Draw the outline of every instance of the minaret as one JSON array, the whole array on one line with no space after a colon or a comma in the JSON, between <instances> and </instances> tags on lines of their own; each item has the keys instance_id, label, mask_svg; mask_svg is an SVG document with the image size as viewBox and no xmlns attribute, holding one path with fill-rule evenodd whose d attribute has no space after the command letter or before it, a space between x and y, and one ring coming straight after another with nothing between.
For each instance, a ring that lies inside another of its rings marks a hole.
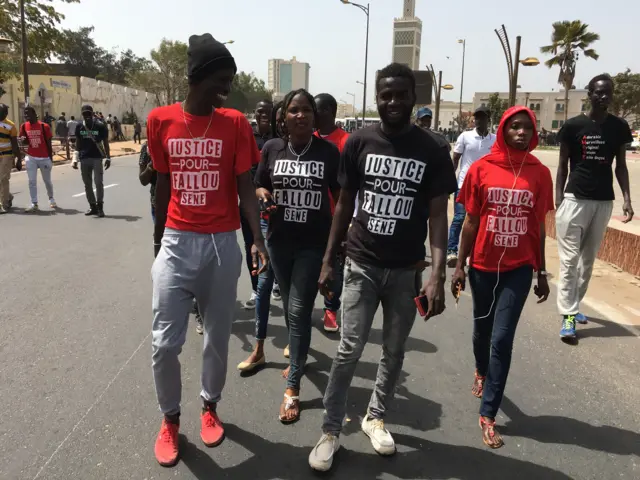
<instances>
[{"instance_id":1,"label":"minaret","mask_svg":"<svg viewBox=\"0 0 640 480\"><path fill-rule=\"evenodd\" d=\"M415 0L404 0L403 18L407 19L416 17L415 16Z\"/></svg>"}]
</instances>

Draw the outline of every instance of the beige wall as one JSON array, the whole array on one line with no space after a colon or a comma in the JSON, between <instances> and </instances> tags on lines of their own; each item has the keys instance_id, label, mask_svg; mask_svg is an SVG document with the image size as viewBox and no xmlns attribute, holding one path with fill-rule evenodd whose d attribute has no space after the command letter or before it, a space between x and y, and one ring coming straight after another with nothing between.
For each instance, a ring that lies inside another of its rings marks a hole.
<instances>
[{"instance_id":1,"label":"beige wall","mask_svg":"<svg viewBox=\"0 0 640 480\"><path fill-rule=\"evenodd\" d=\"M33 75L29 77L30 89L30 102L41 116L47 111L56 118L64 112L68 120L71 115L80 118L80 112L82 104L89 104L93 106L95 111L101 111L106 117L109 113L121 119L125 112L133 110L143 124L148 114L156 105L155 96L146 92L85 77L54 76L44 75ZM24 107L24 89L22 85L22 78L17 78L4 83L4 87L7 93L0 98L0 102L5 103L10 107L10 119L17 123L22 122L22 111ZM38 92L41 88L44 92L44 102L41 102Z\"/></svg>"}]
</instances>

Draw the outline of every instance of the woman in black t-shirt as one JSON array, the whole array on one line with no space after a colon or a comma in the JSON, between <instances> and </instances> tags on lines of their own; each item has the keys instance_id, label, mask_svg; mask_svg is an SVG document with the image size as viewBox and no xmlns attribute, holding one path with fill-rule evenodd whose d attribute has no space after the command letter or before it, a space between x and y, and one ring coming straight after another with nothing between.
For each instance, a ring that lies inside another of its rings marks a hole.
<instances>
[{"instance_id":1,"label":"woman in black t-shirt","mask_svg":"<svg viewBox=\"0 0 640 480\"><path fill-rule=\"evenodd\" d=\"M287 378L287 386L280 410L280 420L284 423L291 423L299 418L299 398L300 382L309 349L311 333L311 316L318 289L317 282L332 220L329 192L338 199L337 169L339 161L339 152L336 146L313 135L316 108L314 98L305 90L301 89L289 93L284 100L279 128L284 136L268 141L262 149L262 157L256 176L257 195L265 204L275 203L275 211L270 214L267 244L273 268L280 286L285 318L289 331L290 366L283 373Z\"/></svg>"}]
</instances>

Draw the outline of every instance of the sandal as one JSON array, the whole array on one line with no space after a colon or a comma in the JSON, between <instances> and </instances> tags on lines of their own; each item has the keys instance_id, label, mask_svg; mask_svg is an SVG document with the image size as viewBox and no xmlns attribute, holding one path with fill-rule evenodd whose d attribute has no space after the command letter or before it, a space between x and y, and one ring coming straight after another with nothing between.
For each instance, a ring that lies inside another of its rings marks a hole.
<instances>
[{"instance_id":1,"label":"sandal","mask_svg":"<svg viewBox=\"0 0 640 480\"><path fill-rule=\"evenodd\" d=\"M281 405L280 408L279 420L284 424L288 424L293 423L299 420L300 414L300 409L299 396L291 396L285 393L284 396L284 400ZM295 415L289 418L286 414L290 410L295 410Z\"/></svg>"},{"instance_id":2,"label":"sandal","mask_svg":"<svg viewBox=\"0 0 640 480\"><path fill-rule=\"evenodd\" d=\"M475 397L480 398L482 398L483 392L484 384L486 377L484 376L480 376L476 369L474 376L474 380L472 388L472 393Z\"/></svg>"},{"instance_id":3,"label":"sandal","mask_svg":"<svg viewBox=\"0 0 640 480\"><path fill-rule=\"evenodd\" d=\"M483 441L489 448L496 449L501 447L505 444L501 436L495 428L495 420L486 419L485 417L480 416L479 425L482 430Z\"/></svg>"}]
</instances>

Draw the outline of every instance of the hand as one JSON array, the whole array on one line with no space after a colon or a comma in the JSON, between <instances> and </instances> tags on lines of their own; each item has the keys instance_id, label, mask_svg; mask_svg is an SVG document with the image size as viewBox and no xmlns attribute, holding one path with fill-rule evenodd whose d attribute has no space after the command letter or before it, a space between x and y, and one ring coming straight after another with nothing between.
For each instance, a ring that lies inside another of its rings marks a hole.
<instances>
[{"instance_id":1,"label":"hand","mask_svg":"<svg viewBox=\"0 0 640 480\"><path fill-rule=\"evenodd\" d=\"M321 294L326 298L330 300L333 298L334 293L330 289L334 279L334 266L332 262L323 262L318 282L318 287Z\"/></svg>"},{"instance_id":2,"label":"hand","mask_svg":"<svg viewBox=\"0 0 640 480\"><path fill-rule=\"evenodd\" d=\"M72 168L77 170L78 168L78 162L75 160L73 160L72 163Z\"/></svg>"},{"instance_id":3,"label":"hand","mask_svg":"<svg viewBox=\"0 0 640 480\"><path fill-rule=\"evenodd\" d=\"M550 289L548 284L547 277L543 275L538 275L538 279L537 284L534 288L534 292L538 299L538 304L545 302L547 300L550 293Z\"/></svg>"},{"instance_id":4,"label":"hand","mask_svg":"<svg viewBox=\"0 0 640 480\"><path fill-rule=\"evenodd\" d=\"M251 248L252 262L252 270L251 275L256 276L263 272L267 270L270 261L268 253L262 240L254 242Z\"/></svg>"},{"instance_id":5,"label":"hand","mask_svg":"<svg viewBox=\"0 0 640 480\"><path fill-rule=\"evenodd\" d=\"M17 171L21 171L22 167L22 158L18 157L15 162L15 167Z\"/></svg>"},{"instance_id":6,"label":"hand","mask_svg":"<svg viewBox=\"0 0 640 480\"><path fill-rule=\"evenodd\" d=\"M108 170L110 167L111 163L111 159L109 158L108 157L105 161L104 166L105 170Z\"/></svg>"},{"instance_id":7,"label":"hand","mask_svg":"<svg viewBox=\"0 0 640 480\"><path fill-rule=\"evenodd\" d=\"M154 258L156 258L161 248L161 244L159 243L154 243Z\"/></svg>"},{"instance_id":8,"label":"hand","mask_svg":"<svg viewBox=\"0 0 640 480\"><path fill-rule=\"evenodd\" d=\"M451 284L451 290L454 298L458 298L460 292L465 290L466 274L463 268L459 269L457 267L453 274Z\"/></svg>"},{"instance_id":9,"label":"hand","mask_svg":"<svg viewBox=\"0 0 640 480\"><path fill-rule=\"evenodd\" d=\"M420 295L425 295L427 298L429 306L428 310L424 318L425 321L434 316L441 314L445 309L444 279L439 277L432 277L426 281L420 291Z\"/></svg>"},{"instance_id":10,"label":"hand","mask_svg":"<svg viewBox=\"0 0 640 480\"><path fill-rule=\"evenodd\" d=\"M634 213L630 200L623 202L623 212L625 216L625 219L621 222L625 223L628 223L633 219Z\"/></svg>"},{"instance_id":11,"label":"hand","mask_svg":"<svg viewBox=\"0 0 640 480\"><path fill-rule=\"evenodd\" d=\"M272 213L277 210L277 206L273 199L271 192L270 192L264 188L260 188L258 191L258 197L261 203L261 208L263 208L265 212Z\"/></svg>"}]
</instances>

